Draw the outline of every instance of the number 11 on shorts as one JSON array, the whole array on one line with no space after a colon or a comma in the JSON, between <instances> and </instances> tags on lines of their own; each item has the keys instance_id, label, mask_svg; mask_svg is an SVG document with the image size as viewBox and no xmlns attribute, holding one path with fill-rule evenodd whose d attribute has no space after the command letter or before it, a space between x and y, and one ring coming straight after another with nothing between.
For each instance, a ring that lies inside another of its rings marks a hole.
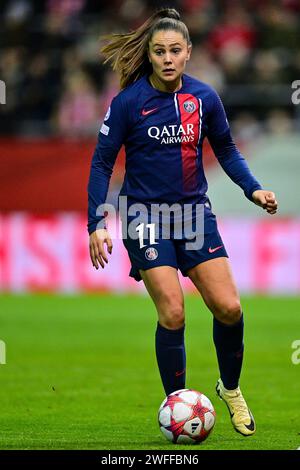
<instances>
[{"instance_id":1,"label":"number 11 on shorts","mask_svg":"<svg viewBox=\"0 0 300 470\"><path fill-rule=\"evenodd\" d=\"M136 227L136 231L139 233L139 237L140 249L146 246L148 246L143 243L144 241L143 237L144 229L145 224L143 222ZM151 224L146 224L146 228L149 228L150 240L150 245L154 244L158 244L158 242L155 242L155 223L149 223Z\"/></svg>"}]
</instances>

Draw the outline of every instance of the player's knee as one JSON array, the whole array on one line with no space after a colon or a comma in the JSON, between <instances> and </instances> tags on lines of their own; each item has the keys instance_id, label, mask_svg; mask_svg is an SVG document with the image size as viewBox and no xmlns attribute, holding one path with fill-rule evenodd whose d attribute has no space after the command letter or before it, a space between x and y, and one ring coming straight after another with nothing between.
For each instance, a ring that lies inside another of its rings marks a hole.
<instances>
[{"instance_id":1,"label":"player's knee","mask_svg":"<svg viewBox=\"0 0 300 470\"><path fill-rule=\"evenodd\" d=\"M172 329L178 329L184 326L185 319L184 310L184 305L182 299L172 295L168 295L161 304L160 315L160 322L165 328Z\"/></svg>"},{"instance_id":2,"label":"player's knee","mask_svg":"<svg viewBox=\"0 0 300 470\"><path fill-rule=\"evenodd\" d=\"M223 305L219 312L218 318L221 322L229 325L233 325L239 321L242 314L241 304L240 303L239 299L234 299L227 302L227 303Z\"/></svg>"}]
</instances>

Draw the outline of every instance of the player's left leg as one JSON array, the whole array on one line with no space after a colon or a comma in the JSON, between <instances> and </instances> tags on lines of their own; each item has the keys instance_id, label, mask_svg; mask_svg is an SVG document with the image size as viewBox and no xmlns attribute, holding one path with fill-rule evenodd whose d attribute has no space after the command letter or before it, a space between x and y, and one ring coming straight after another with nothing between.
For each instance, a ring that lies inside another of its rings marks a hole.
<instances>
[{"instance_id":1,"label":"player's left leg","mask_svg":"<svg viewBox=\"0 0 300 470\"><path fill-rule=\"evenodd\" d=\"M252 435L255 431L255 425L253 417L242 395L238 385L242 366L243 356L243 316L238 293L233 277L227 257L219 257L203 262L188 270L187 274L194 284L202 296L204 301L214 316L213 325L213 337L216 349L220 372L221 377L217 384L217 391L220 397L224 400L228 407L234 428L243 435Z\"/></svg>"}]
</instances>

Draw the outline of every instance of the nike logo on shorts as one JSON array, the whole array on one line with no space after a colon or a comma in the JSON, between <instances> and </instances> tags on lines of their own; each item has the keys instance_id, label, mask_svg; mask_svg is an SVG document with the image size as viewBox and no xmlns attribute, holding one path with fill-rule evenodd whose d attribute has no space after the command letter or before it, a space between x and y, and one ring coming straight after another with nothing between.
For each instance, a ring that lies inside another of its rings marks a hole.
<instances>
[{"instance_id":1,"label":"nike logo on shorts","mask_svg":"<svg viewBox=\"0 0 300 470\"><path fill-rule=\"evenodd\" d=\"M147 110L143 109L142 111L142 115L145 116L152 113L158 109L157 107L149 110Z\"/></svg>"},{"instance_id":2,"label":"nike logo on shorts","mask_svg":"<svg viewBox=\"0 0 300 470\"><path fill-rule=\"evenodd\" d=\"M210 252L208 253L213 253L223 247L223 245L220 245L220 246L213 248L209 247L208 251Z\"/></svg>"}]
</instances>

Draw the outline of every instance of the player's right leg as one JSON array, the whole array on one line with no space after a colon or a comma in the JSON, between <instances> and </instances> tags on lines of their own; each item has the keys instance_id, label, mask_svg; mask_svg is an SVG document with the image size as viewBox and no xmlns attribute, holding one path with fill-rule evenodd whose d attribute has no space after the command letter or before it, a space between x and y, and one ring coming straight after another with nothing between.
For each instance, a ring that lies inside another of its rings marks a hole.
<instances>
[{"instance_id":1,"label":"player's right leg","mask_svg":"<svg viewBox=\"0 0 300 470\"><path fill-rule=\"evenodd\" d=\"M131 236L128 229L128 236L122 239L131 262L130 276L138 281L142 280L154 303L158 314L158 320L155 339L157 360L163 385L167 395L176 390L185 388L185 371L186 365L184 339L184 299L177 272L177 258L173 240L162 236L162 227L156 228L155 223L147 224L149 219L145 218L144 228L138 237ZM154 229L151 236L150 228Z\"/></svg>"},{"instance_id":2,"label":"player's right leg","mask_svg":"<svg viewBox=\"0 0 300 470\"><path fill-rule=\"evenodd\" d=\"M154 303L158 314L158 320L156 334L156 356L163 385L167 395L178 389L185 389L186 359L184 340L184 324L185 320L184 309L184 299L176 268L169 266L159 266L154 268L139 271L146 288Z\"/></svg>"},{"instance_id":3,"label":"player's right leg","mask_svg":"<svg viewBox=\"0 0 300 470\"><path fill-rule=\"evenodd\" d=\"M144 270L139 270L141 276L146 288L154 303L157 310L159 323L163 327L171 330L175 330L183 327L185 319L184 316L184 299L182 289L179 281L177 269L170 266L160 266L155 268Z\"/></svg>"}]
</instances>

